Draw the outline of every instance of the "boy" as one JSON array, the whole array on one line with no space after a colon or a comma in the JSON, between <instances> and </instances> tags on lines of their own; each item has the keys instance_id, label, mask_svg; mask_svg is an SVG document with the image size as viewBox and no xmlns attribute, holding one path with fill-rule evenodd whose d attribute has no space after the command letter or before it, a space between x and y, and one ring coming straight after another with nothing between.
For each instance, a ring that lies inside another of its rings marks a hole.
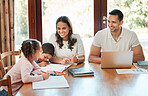
<instances>
[{"instance_id":1,"label":"boy","mask_svg":"<svg viewBox=\"0 0 148 96\"><path fill-rule=\"evenodd\" d=\"M42 45L42 51L43 51L41 55L40 55L38 60L34 61L41 67L43 67L49 64L50 57L51 58L52 58L54 54L54 46L50 43L45 43L43 44Z\"/></svg>"}]
</instances>

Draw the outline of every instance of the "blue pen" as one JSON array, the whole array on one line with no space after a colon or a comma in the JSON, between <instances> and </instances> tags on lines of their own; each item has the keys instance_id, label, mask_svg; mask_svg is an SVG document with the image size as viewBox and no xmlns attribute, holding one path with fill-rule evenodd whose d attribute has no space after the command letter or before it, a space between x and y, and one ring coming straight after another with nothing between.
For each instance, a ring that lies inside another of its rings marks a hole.
<instances>
[{"instance_id":1,"label":"blue pen","mask_svg":"<svg viewBox=\"0 0 148 96\"><path fill-rule=\"evenodd\" d=\"M56 74L54 75L57 75L56 71L52 71Z\"/></svg>"}]
</instances>

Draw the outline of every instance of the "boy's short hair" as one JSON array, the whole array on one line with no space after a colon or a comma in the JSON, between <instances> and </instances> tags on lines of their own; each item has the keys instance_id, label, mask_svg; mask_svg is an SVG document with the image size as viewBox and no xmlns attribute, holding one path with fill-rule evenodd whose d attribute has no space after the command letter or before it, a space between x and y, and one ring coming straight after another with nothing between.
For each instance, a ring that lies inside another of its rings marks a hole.
<instances>
[{"instance_id":1,"label":"boy's short hair","mask_svg":"<svg viewBox=\"0 0 148 96\"><path fill-rule=\"evenodd\" d=\"M53 44L49 43L45 43L43 44L42 45L43 53L51 54L53 57L54 53L54 48Z\"/></svg>"}]
</instances>

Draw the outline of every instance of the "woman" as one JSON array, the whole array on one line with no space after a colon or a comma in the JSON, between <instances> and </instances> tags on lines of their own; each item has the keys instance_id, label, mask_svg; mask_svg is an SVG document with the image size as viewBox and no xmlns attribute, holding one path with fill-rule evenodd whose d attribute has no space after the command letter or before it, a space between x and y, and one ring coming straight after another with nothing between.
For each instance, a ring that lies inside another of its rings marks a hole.
<instances>
[{"instance_id":1,"label":"woman","mask_svg":"<svg viewBox=\"0 0 148 96\"><path fill-rule=\"evenodd\" d=\"M83 63L85 59L84 57L85 57L84 53L84 49L82 41L80 38L81 37L77 34L73 34L72 26L70 21L68 17L64 16L62 16L58 18L56 22L56 33L52 34L50 38L50 42L52 42L55 48L55 55L52 59L51 57L51 62L65 64L71 61L74 63Z\"/></svg>"}]
</instances>

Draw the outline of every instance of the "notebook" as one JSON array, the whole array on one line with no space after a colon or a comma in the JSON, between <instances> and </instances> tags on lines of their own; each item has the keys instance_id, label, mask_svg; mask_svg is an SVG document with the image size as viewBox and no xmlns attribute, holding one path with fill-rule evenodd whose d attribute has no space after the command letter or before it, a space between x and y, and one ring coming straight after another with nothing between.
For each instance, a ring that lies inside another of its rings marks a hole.
<instances>
[{"instance_id":1,"label":"notebook","mask_svg":"<svg viewBox=\"0 0 148 96\"><path fill-rule=\"evenodd\" d=\"M137 61L137 64L140 65L148 65L148 61Z\"/></svg>"},{"instance_id":2,"label":"notebook","mask_svg":"<svg viewBox=\"0 0 148 96\"><path fill-rule=\"evenodd\" d=\"M101 53L101 68L130 68L132 66L133 56L133 51L105 51Z\"/></svg>"},{"instance_id":3,"label":"notebook","mask_svg":"<svg viewBox=\"0 0 148 96\"><path fill-rule=\"evenodd\" d=\"M32 87L32 89L41 89L54 88L62 88L69 87L69 85L67 81L64 76L51 76L47 79L42 81L33 82Z\"/></svg>"},{"instance_id":4,"label":"notebook","mask_svg":"<svg viewBox=\"0 0 148 96\"><path fill-rule=\"evenodd\" d=\"M42 71L46 71L45 72L49 71L53 71L62 72L64 71L72 65L73 64L50 64L44 67L40 67Z\"/></svg>"},{"instance_id":5,"label":"notebook","mask_svg":"<svg viewBox=\"0 0 148 96\"><path fill-rule=\"evenodd\" d=\"M91 70L87 68L72 68L67 70L74 76L94 76L94 72Z\"/></svg>"},{"instance_id":6,"label":"notebook","mask_svg":"<svg viewBox=\"0 0 148 96\"><path fill-rule=\"evenodd\" d=\"M134 66L138 69L148 69L148 65L139 65L138 62L137 63L133 63Z\"/></svg>"}]
</instances>

